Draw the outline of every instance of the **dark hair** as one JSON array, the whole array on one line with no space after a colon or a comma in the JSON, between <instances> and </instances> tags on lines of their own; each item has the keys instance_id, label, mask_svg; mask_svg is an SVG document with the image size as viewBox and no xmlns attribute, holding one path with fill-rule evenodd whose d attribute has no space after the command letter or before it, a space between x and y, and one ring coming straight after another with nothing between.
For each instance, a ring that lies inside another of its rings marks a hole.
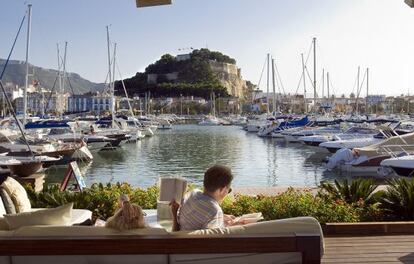
<instances>
[{"instance_id":1,"label":"dark hair","mask_svg":"<svg viewBox=\"0 0 414 264\"><path fill-rule=\"evenodd\" d=\"M225 166L221 165L214 165L207 170L204 175L204 179L203 186L204 184L204 189L209 192L213 192L219 189L230 185L233 179L233 176L231 172L231 169Z\"/></svg>"}]
</instances>

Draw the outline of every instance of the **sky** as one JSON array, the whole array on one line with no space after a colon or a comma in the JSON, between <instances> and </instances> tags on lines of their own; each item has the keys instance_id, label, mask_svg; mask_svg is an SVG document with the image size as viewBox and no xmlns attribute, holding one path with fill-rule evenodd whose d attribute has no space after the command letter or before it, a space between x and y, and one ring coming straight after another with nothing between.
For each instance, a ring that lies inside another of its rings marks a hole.
<instances>
[{"instance_id":1,"label":"sky","mask_svg":"<svg viewBox=\"0 0 414 264\"><path fill-rule=\"evenodd\" d=\"M190 48L207 48L221 52L235 58L244 78L258 85L267 52L274 57L286 93L303 93L303 87L298 85L302 70L300 53L304 53L306 59L313 37L317 37L317 91L321 95L322 68L329 72L331 81L331 93L338 96L356 91L357 66L361 66L361 82L365 69L369 67L369 86L370 94L396 95L414 93L414 9L409 8L402 0L201 0L174 0L172 5L137 9L134 0L72 0L68 1L44 0L0 0L0 58L6 58L9 52L20 22L26 11L28 2L32 4L32 30L29 62L35 65L47 68L57 68L56 42L62 47L68 41L67 70L95 82L104 82L108 71L107 61L106 26L110 25L111 43L117 43L117 61L123 78L131 77L167 53L175 55L191 52ZM11 59L25 60L26 30L24 26ZM311 53L307 65L309 73L313 77L313 58ZM266 75L260 83L260 89L266 89ZM366 96L365 83L361 95ZM308 92L310 87L309 78L307 78Z\"/></svg>"}]
</instances>

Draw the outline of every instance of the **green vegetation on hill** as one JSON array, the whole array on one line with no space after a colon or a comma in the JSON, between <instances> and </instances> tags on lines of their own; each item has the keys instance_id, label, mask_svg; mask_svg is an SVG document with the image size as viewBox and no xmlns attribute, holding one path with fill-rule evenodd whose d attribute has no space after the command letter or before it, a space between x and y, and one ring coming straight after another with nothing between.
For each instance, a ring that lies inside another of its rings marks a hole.
<instances>
[{"instance_id":1,"label":"green vegetation on hill","mask_svg":"<svg viewBox=\"0 0 414 264\"><path fill-rule=\"evenodd\" d=\"M75 94L84 94L82 93L101 91L104 89L104 84L100 84L91 82L83 78L79 74L73 73L67 73L70 83L67 81L65 85L65 92L72 92L71 85ZM3 77L3 83L10 82L15 84L19 86L24 86L25 84L26 66L24 62L11 60L9 63ZM47 69L35 66L31 66L30 71L34 73L34 78L33 76L31 80L35 79L39 81L41 86L48 90L52 90L54 84L58 73L58 71L51 69ZM5 60L0 59L0 71L4 69ZM58 87L56 82L55 89Z\"/></svg>"},{"instance_id":2,"label":"green vegetation on hill","mask_svg":"<svg viewBox=\"0 0 414 264\"><path fill-rule=\"evenodd\" d=\"M219 52L210 51L207 49L194 50L190 55L190 58L185 60L178 60L173 56L169 54L165 54L157 61L146 68L144 73L138 72L133 78L123 79L129 95L139 94L138 95L150 92L152 97L167 97L192 96L202 97L208 99L211 93L214 92L223 96L228 96L226 89L221 84L215 73L212 70L208 61L214 61L234 64L237 62L232 58ZM124 94L122 84L119 80L115 85L115 90L118 95ZM157 74L156 83L148 83L148 74ZM165 75L169 73L177 73L177 78L172 80Z\"/></svg>"}]
</instances>

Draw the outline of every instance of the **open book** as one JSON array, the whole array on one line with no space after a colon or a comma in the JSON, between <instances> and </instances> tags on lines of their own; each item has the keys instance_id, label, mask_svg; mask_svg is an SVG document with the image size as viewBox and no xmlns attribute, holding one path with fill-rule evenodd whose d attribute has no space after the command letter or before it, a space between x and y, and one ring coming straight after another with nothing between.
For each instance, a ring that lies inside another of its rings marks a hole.
<instances>
[{"instance_id":1,"label":"open book","mask_svg":"<svg viewBox=\"0 0 414 264\"><path fill-rule=\"evenodd\" d=\"M181 203L181 201L183 197L187 187L187 182L186 180L182 178L172 177L164 177L159 179L159 186L160 190L159 199L157 199L161 202L171 202L174 198L177 203Z\"/></svg>"},{"instance_id":2,"label":"open book","mask_svg":"<svg viewBox=\"0 0 414 264\"><path fill-rule=\"evenodd\" d=\"M245 214L239 217L237 217L233 220L236 222L238 222L242 221L247 224L248 223L254 223L264 219L262 215L262 213L253 213L249 214Z\"/></svg>"},{"instance_id":3,"label":"open book","mask_svg":"<svg viewBox=\"0 0 414 264\"><path fill-rule=\"evenodd\" d=\"M187 182L185 179L174 177L163 177L159 179L159 187L160 191L159 196L157 203L157 219L172 219L172 215L171 210L169 203L174 199L177 203L181 204L181 202L186 191L187 186Z\"/></svg>"}]
</instances>

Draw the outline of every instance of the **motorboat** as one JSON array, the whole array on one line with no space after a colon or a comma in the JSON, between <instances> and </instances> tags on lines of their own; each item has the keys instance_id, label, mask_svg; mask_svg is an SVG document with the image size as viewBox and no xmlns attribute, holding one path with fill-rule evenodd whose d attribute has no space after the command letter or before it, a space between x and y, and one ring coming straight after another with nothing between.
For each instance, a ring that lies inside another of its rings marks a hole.
<instances>
[{"instance_id":1,"label":"motorboat","mask_svg":"<svg viewBox=\"0 0 414 264\"><path fill-rule=\"evenodd\" d=\"M396 174L400 176L411 177L414 175L414 155L405 155L405 156L389 158L390 159L385 159L379 164L383 167L391 168Z\"/></svg>"},{"instance_id":2,"label":"motorboat","mask_svg":"<svg viewBox=\"0 0 414 264\"><path fill-rule=\"evenodd\" d=\"M327 168L329 169L338 168L343 171L354 172L377 172L383 160L403 155L414 154L414 131L413 133L391 137L372 145L360 148L355 148L352 150L345 148L338 151L328 159Z\"/></svg>"},{"instance_id":3,"label":"motorboat","mask_svg":"<svg viewBox=\"0 0 414 264\"><path fill-rule=\"evenodd\" d=\"M44 164L50 162L55 163L60 159L47 156L29 156L31 157L23 156L9 156L4 154L0 156L0 167L2 168L7 167L10 172L10 175L15 175L21 177L26 177L34 174L42 170Z\"/></svg>"}]
</instances>

